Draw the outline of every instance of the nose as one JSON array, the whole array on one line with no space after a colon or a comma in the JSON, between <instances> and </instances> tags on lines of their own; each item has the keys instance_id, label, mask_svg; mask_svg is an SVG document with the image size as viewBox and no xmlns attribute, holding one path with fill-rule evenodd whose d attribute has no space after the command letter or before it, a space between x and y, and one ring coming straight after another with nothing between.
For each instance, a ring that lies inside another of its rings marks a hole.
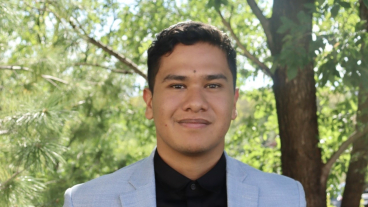
<instances>
[{"instance_id":1,"label":"nose","mask_svg":"<svg viewBox=\"0 0 368 207\"><path fill-rule=\"evenodd\" d=\"M200 112L201 111L207 111L209 106L207 101L205 92L203 88L191 88L193 89L188 89L186 92L185 98L183 104L183 110L186 111L190 111L196 113Z\"/></svg>"}]
</instances>

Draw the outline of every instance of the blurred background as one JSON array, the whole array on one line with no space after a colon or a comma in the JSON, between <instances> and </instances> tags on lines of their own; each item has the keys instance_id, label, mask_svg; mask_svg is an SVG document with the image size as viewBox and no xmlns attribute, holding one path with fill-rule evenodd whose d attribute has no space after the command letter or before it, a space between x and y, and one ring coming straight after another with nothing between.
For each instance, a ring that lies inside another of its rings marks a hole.
<instances>
[{"instance_id":1,"label":"blurred background","mask_svg":"<svg viewBox=\"0 0 368 207\"><path fill-rule=\"evenodd\" d=\"M155 131L153 121L145 120L142 90L146 85L146 51L157 33L175 23L192 20L212 24L229 35L238 53L238 74L237 85L240 89L240 98L238 102L238 117L232 124L225 141L228 154L262 171L283 174L298 180L304 185L309 207L338 206L352 207L368 206L367 171L368 149L368 32L368 0L355 1L351 0L207 0L201 1L183 0L1 0L0 5L0 206L62 206L64 191L69 187L114 171L148 156L155 147Z\"/></svg>"}]
</instances>

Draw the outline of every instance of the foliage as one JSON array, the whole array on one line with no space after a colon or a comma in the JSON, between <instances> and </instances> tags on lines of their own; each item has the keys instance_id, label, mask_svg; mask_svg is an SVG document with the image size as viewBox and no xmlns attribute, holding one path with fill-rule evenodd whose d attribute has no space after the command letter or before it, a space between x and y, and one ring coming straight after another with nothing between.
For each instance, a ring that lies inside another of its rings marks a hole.
<instances>
[{"instance_id":1,"label":"foliage","mask_svg":"<svg viewBox=\"0 0 368 207\"><path fill-rule=\"evenodd\" d=\"M261 89L241 93L238 105L238 117L232 125L227 137L227 150L229 154L254 167L263 171L270 172L275 172L281 174L280 151L280 145L278 133L277 119L273 94L269 88L259 88Z\"/></svg>"},{"instance_id":2,"label":"foliage","mask_svg":"<svg viewBox=\"0 0 368 207\"><path fill-rule=\"evenodd\" d=\"M355 130L355 119L357 107L357 85L368 83L367 63L359 51L364 47L360 40L368 38L357 13L357 4L353 1L317 1L315 5L306 5L313 13L313 40L308 51L297 50L300 38L307 25L298 26L295 22L284 18L280 33L290 32L284 40L285 44L282 53L277 57L270 57L263 29L247 4L240 0L183 1L165 0L147 1L132 1L128 4L114 0L92 1L54 1L6 0L0 3L0 66L19 66L0 70L0 198L0 206L62 206L64 191L69 187L114 171L149 155L155 145L154 122L144 119L144 102L140 99L143 79L132 72L130 68L100 48L88 42L88 36L95 39L124 55L135 63L141 71L145 70L146 50L158 32L174 23L181 21L195 20L213 24L228 33L216 10L220 10L225 19L229 21L234 32L249 51L268 66L289 65L288 78L296 77L297 69L314 60L316 68L320 144L325 162ZM238 119L234 121L226 138L226 149L228 154L263 171L281 173L280 150L275 100L270 86L249 90L243 90L238 105ZM239 78L238 86L246 89L245 80L258 77L260 69L256 64L243 57L238 44L234 41L238 52ZM328 180L329 191L334 195L338 185L343 180L349 161L349 149L336 161ZM270 2L259 0L259 4L267 18L272 14ZM299 13L298 21L303 22L308 13ZM82 27L77 33L68 20Z\"/></svg>"}]
</instances>

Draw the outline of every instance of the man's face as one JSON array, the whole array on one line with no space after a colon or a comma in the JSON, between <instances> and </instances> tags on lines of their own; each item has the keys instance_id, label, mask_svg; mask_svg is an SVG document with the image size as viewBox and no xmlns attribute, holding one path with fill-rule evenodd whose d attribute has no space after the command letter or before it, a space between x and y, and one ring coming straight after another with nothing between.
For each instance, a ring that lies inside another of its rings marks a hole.
<instances>
[{"instance_id":1,"label":"man's face","mask_svg":"<svg viewBox=\"0 0 368 207\"><path fill-rule=\"evenodd\" d=\"M193 45L186 45L180 44L176 45L172 53L161 57L159 69L155 79L154 92L154 96L149 89L145 89L143 96L147 106L146 111L146 117L154 120L156 128L157 142L157 147L159 151L167 151L178 152L182 154L192 155L213 152L222 152L224 147L224 137L228 130L231 120L235 119L237 115L236 110L236 102L238 98L238 89L234 93L232 75L228 65L225 53L217 47L206 43L197 43Z\"/></svg>"}]
</instances>

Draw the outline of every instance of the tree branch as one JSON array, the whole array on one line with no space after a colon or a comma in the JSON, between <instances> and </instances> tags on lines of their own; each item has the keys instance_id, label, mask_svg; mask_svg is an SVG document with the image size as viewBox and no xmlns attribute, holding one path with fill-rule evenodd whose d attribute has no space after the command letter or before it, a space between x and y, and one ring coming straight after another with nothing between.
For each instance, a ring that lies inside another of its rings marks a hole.
<instances>
[{"instance_id":1,"label":"tree branch","mask_svg":"<svg viewBox=\"0 0 368 207\"><path fill-rule=\"evenodd\" d=\"M0 135L4 135L9 133L9 130L0 130Z\"/></svg>"},{"instance_id":2,"label":"tree branch","mask_svg":"<svg viewBox=\"0 0 368 207\"><path fill-rule=\"evenodd\" d=\"M352 134L349 137L346 141L341 144L339 148L330 158L325 164L322 169L321 182L321 183L325 183L326 182L331 169L333 165L337 160L342 153L347 149L349 145L355 141L368 133L368 126L367 126L361 131L356 131Z\"/></svg>"},{"instance_id":3,"label":"tree branch","mask_svg":"<svg viewBox=\"0 0 368 207\"><path fill-rule=\"evenodd\" d=\"M7 70L22 70L29 71L31 70L27 67L20 66L16 66L10 65L12 66L0 66L0 69Z\"/></svg>"},{"instance_id":4,"label":"tree branch","mask_svg":"<svg viewBox=\"0 0 368 207\"><path fill-rule=\"evenodd\" d=\"M109 70L116 73L127 74L132 74L132 72L125 70L113 69L99 64L85 63L81 62L83 63L76 63L73 65L78 66L88 66L99 67L104 69Z\"/></svg>"},{"instance_id":5,"label":"tree branch","mask_svg":"<svg viewBox=\"0 0 368 207\"><path fill-rule=\"evenodd\" d=\"M221 10L217 10L217 11L221 18L222 22L226 28L230 31L231 35L235 40L238 46L242 49L243 53L244 56L248 58L260 67L263 72L268 76L272 78L273 78L273 76L271 70L263 63L256 57L250 53L242 43L235 33L230 24L230 23L225 20L220 11Z\"/></svg>"},{"instance_id":6,"label":"tree branch","mask_svg":"<svg viewBox=\"0 0 368 207\"><path fill-rule=\"evenodd\" d=\"M2 183L0 183L0 190L1 190L5 189L7 184L11 181L17 176L23 172L24 171L26 170L24 169L20 171L18 171L15 173L8 179Z\"/></svg>"},{"instance_id":7,"label":"tree branch","mask_svg":"<svg viewBox=\"0 0 368 207\"><path fill-rule=\"evenodd\" d=\"M116 52L106 45L105 45L99 41L91 37L88 37L88 41L98 47L102 49L109 54L113 56L126 65L139 75L146 79L147 79L147 77L143 72L139 70L138 66L132 61L121 54Z\"/></svg>"},{"instance_id":8,"label":"tree branch","mask_svg":"<svg viewBox=\"0 0 368 207\"><path fill-rule=\"evenodd\" d=\"M121 62L126 65L130 68L136 73L146 79L147 79L147 77L138 67L133 61L126 57L122 54L119 53L108 46L88 35L78 22L76 24L70 19L68 20L64 19L68 22L71 27L78 33L82 35L87 41L94 45L103 50L107 53L116 58ZM58 19L62 19L56 12L51 11Z\"/></svg>"},{"instance_id":9,"label":"tree branch","mask_svg":"<svg viewBox=\"0 0 368 207\"><path fill-rule=\"evenodd\" d=\"M41 75L42 77L46 79L51 80L57 81L65 84L68 84L68 82L66 81L53 76L47 75Z\"/></svg>"},{"instance_id":10,"label":"tree branch","mask_svg":"<svg viewBox=\"0 0 368 207\"><path fill-rule=\"evenodd\" d=\"M273 47L273 40L271 32L269 20L264 16L261 10L255 1L256 0L247 0L248 3L251 8L251 9L256 16L258 20L259 20L264 31L270 48Z\"/></svg>"},{"instance_id":11,"label":"tree branch","mask_svg":"<svg viewBox=\"0 0 368 207\"><path fill-rule=\"evenodd\" d=\"M45 78L46 81L50 83L54 86L59 89L61 89L55 82L50 79Z\"/></svg>"},{"instance_id":12,"label":"tree branch","mask_svg":"<svg viewBox=\"0 0 368 207\"><path fill-rule=\"evenodd\" d=\"M7 70L21 70L30 71L32 70L27 67L19 66L0 66L0 69ZM64 80L48 75L40 75L44 78L48 80L52 80L60 82L66 84L68 84L68 82ZM0 134L1 136L1 132ZM53 84L54 86L54 83Z\"/></svg>"}]
</instances>

